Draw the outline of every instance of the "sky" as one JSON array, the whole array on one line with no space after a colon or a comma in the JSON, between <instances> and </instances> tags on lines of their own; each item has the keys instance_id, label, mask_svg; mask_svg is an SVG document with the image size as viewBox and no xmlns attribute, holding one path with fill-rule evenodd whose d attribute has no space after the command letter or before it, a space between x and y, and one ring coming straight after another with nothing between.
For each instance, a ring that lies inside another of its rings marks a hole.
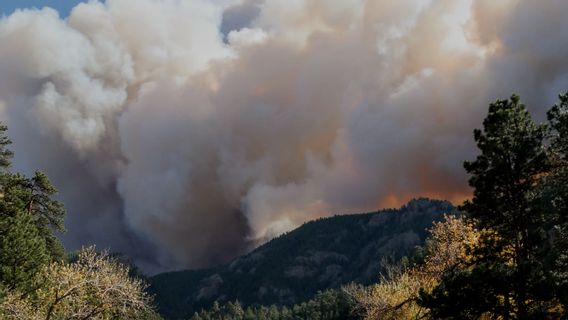
<instances>
[{"instance_id":1,"label":"sky","mask_svg":"<svg viewBox=\"0 0 568 320\"><path fill-rule=\"evenodd\" d=\"M12 12L6 3L29 4L21 1L3 1L0 7L7 15L0 19L0 121L7 124L15 153L13 169L29 174L38 169L45 171L59 190L67 210L64 244L70 250L91 244L130 255L146 272L205 267L225 262L309 220L336 214L361 212L399 206L416 197L444 198L458 204L472 194L462 164L477 155L471 131L480 127L489 103L518 93L536 119L544 119L545 112L568 87L568 19L568 0L467 0L110 0L87 3L68 13L72 2L52 1L61 14L45 9Z\"/></svg>"},{"instance_id":2,"label":"sky","mask_svg":"<svg viewBox=\"0 0 568 320\"><path fill-rule=\"evenodd\" d=\"M86 3L90 0L16 0L12 1L4 1L0 2L0 15L9 15L18 9L34 8L38 8L49 7L57 10L61 17L67 17L75 6L80 3ZM222 5L226 5L232 2L236 2L233 0L209 0L213 3ZM97 0L101 2L104 2L104 0Z\"/></svg>"},{"instance_id":3,"label":"sky","mask_svg":"<svg viewBox=\"0 0 568 320\"><path fill-rule=\"evenodd\" d=\"M17 1L4 1L0 2L0 13L3 15L9 15L17 9L28 8L37 8L50 7L56 9L62 17L68 16L72 8L79 3L88 1L72 0L19 0Z\"/></svg>"}]
</instances>

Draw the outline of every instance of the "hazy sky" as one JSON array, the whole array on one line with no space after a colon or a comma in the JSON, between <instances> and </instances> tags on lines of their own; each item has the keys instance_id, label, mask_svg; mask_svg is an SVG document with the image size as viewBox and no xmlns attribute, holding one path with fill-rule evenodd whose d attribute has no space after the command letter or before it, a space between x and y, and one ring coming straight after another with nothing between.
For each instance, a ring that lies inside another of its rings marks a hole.
<instances>
[{"instance_id":1,"label":"hazy sky","mask_svg":"<svg viewBox=\"0 0 568 320\"><path fill-rule=\"evenodd\" d=\"M426 196L460 201L471 194L462 163L475 157L472 130L480 125L490 102L517 93L540 120L561 92L568 90L568 1L562 0L201 0L110 0L82 5L68 15L72 1L2 1L1 9L9 13L17 6L51 4L63 13L59 16L52 10L28 10L0 18L0 120L8 125L15 153L14 169L29 173L36 169L44 170L57 186L68 210L64 242L69 249L92 243L131 255L146 270L201 267L227 261L272 237L317 217L397 206L414 197Z\"/></svg>"}]
</instances>

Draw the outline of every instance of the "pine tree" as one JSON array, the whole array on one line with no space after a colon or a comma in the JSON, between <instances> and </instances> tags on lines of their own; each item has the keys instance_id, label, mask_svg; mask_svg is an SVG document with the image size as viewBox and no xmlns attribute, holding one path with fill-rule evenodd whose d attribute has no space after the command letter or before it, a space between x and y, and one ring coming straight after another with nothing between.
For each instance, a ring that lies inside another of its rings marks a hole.
<instances>
[{"instance_id":1,"label":"pine tree","mask_svg":"<svg viewBox=\"0 0 568 320\"><path fill-rule=\"evenodd\" d=\"M0 170L0 216L0 287L9 290L17 290L24 294L32 292L37 284L37 276L41 270L47 263L47 254L45 241L40 235L37 229L32 216L23 211L22 190L17 184L25 180L22 176L8 173L7 170L10 165L10 160L13 154L7 147L12 143L5 135L7 127L0 124Z\"/></svg>"},{"instance_id":2,"label":"pine tree","mask_svg":"<svg viewBox=\"0 0 568 320\"><path fill-rule=\"evenodd\" d=\"M194 312L193 316L189 319L192 320L200 320L204 319L198 314L200 313Z\"/></svg>"},{"instance_id":3,"label":"pine tree","mask_svg":"<svg viewBox=\"0 0 568 320\"><path fill-rule=\"evenodd\" d=\"M221 319L221 314L220 303L219 305L218 301L214 301L214 302L211 308L210 312L213 319Z\"/></svg>"},{"instance_id":4,"label":"pine tree","mask_svg":"<svg viewBox=\"0 0 568 320\"><path fill-rule=\"evenodd\" d=\"M254 311L251 307L247 307L247 308L244 315L244 319L247 320L253 320L257 319L257 318Z\"/></svg>"},{"instance_id":5,"label":"pine tree","mask_svg":"<svg viewBox=\"0 0 568 320\"><path fill-rule=\"evenodd\" d=\"M33 292L37 287L40 273L43 267L47 265L48 261L48 256L44 239L40 236L31 216L22 211L10 212L2 211L2 215L0 218L0 285L8 290L16 290L23 294L28 294Z\"/></svg>"},{"instance_id":6,"label":"pine tree","mask_svg":"<svg viewBox=\"0 0 568 320\"><path fill-rule=\"evenodd\" d=\"M7 131L7 127L1 123L0 124L0 169L4 169L4 170L9 167L11 163L10 160L13 155L12 151L6 148L11 144L11 142L8 138L5 133Z\"/></svg>"},{"instance_id":7,"label":"pine tree","mask_svg":"<svg viewBox=\"0 0 568 320\"><path fill-rule=\"evenodd\" d=\"M284 305L281 311L281 319L284 320L288 320L293 319L293 316L291 311L285 306Z\"/></svg>"},{"instance_id":8,"label":"pine tree","mask_svg":"<svg viewBox=\"0 0 568 320\"><path fill-rule=\"evenodd\" d=\"M14 155L8 148L11 142L5 135L6 127L0 124L0 178L0 282L5 289L12 290L17 290L24 294L31 293L37 281L37 275L41 268L46 265L49 259L59 259L63 257L63 250L59 240L52 234L52 229L62 230L64 213L62 205L50 197L56 192L45 175L38 172L31 180L20 174L9 172L10 158Z\"/></svg>"},{"instance_id":9,"label":"pine tree","mask_svg":"<svg viewBox=\"0 0 568 320\"><path fill-rule=\"evenodd\" d=\"M568 93L559 96L560 102L551 108L551 110L547 113L551 131L550 133L551 147L550 157L552 164L552 173L548 179L547 190L551 195L550 199L551 209L556 213L555 220L557 229L556 248L556 252L559 256L556 260L556 270L555 274L557 278L558 290L557 294L564 307L568 308Z\"/></svg>"},{"instance_id":10,"label":"pine tree","mask_svg":"<svg viewBox=\"0 0 568 320\"><path fill-rule=\"evenodd\" d=\"M36 171L33 177L25 185L28 193L27 196L29 200L26 205L28 211L34 218L36 226L45 240L47 248L53 260L60 260L64 258L64 249L59 240L54 234L54 232L65 232L64 223L65 210L62 203L52 198L58 192L51 183L46 175L40 171Z\"/></svg>"},{"instance_id":11,"label":"pine tree","mask_svg":"<svg viewBox=\"0 0 568 320\"><path fill-rule=\"evenodd\" d=\"M543 176L547 176L549 165L544 146L547 126L535 124L525 106L520 103L518 96L513 95L510 100L499 100L490 105L488 115L483 123L483 130L474 130L474 138L481 153L475 161L464 163L465 170L472 175L469 182L474 189L474 197L460 208L470 218L477 223L478 229L482 230L478 244L472 251L474 259L470 268L456 270L445 275L440 285L429 295L423 294L421 303L431 309L433 318L475 319L485 314L511 319L541 319L553 316L550 312L554 304L549 262L551 247L549 224L551 219L548 212L543 207L542 195L538 187Z\"/></svg>"},{"instance_id":12,"label":"pine tree","mask_svg":"<svg viewBox=\"0 0 568 320\"><path fill-rule=\"evenodd\" d=\"M50 254L52 260L61 260L64 256L64 249L60 242L55 236L53 232L64 232L64 219L65 211L61 202L52 198L58 192L43 172L36 171L32 178L28 178L18 173L12 173L8 171L10 159L14 154L7 148L12 142L5 136L6 126L0 125L0 169L4 169L0 173L0 198L3 202L2 214L6 211L15 211L20 210L25 211L30 215L40 234L44 238L45 244Z\"/></svg>"},{"instance_id":13,"label":"pine tree","mask_svg":"<svg viewBox=\"0 0 568 320\"><path fill-rule=\"evenodd\" d=\"M227 304L228 314L229 318L232 319L238 320L243 319L244 315L244 311L239 301L238 300L233 303L234 302L230 302Z\"/></svg>"}]
</instances>

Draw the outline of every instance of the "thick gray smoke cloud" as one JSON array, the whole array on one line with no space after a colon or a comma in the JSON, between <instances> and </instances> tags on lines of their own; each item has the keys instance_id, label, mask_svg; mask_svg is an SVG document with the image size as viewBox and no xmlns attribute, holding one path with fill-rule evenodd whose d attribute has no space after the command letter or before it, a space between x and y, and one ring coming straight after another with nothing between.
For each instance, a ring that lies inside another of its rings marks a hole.
<instances>
[{"instance_id":1,"label":"thick gray smoke cloud","mask_svg":"<svg viewBox=\"0 0 568 320\"><path fill-rule=\"evenodd\" d=\"M563 0L526 1L516 0L259 0L208 2L204 0L111 0L78 5L67 19L61 19L53 9L19 11L0 20L0 117L9 125L16 153L16 170L44 169L54 179L68 208L68 232L63 239L70 248L91 242L130 254L148 271L187 267L199 267L222 262L271 237L316 217L393 206L419 195L461 200L469 194L461 163L475 155L470 131L481 124L488 102L518 92L538 115L553 103L557 94L568 88L568 2Z\"/></svg>"}]
</instances>

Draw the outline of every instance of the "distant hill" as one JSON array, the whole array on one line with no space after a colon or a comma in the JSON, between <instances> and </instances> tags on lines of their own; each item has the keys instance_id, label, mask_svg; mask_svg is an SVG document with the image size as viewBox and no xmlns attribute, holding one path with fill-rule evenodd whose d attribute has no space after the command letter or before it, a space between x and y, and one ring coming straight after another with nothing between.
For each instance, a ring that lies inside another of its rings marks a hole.
<instances>
[{"instance_id":1,"label":"distant hill","mask_svg":"<svg viewBox=\"0 0 568 320\"><path fill-rule=\"evenodd\" d=\"M209 307L213 301L228 301L238 299L243 305L262 304L293 304L310 298L319 290L338 287L345 283L356 282L365 284L377 281L382 270L381 260L399 261L402 257L412 255L416 247L422 245L433 222L441 220L445 213L457 214L456 209L448 201L417 199L398 209L390 209L361 214L340 215L308 222L296 229L270 241L246 255L235 259L229 264L209 269L162 273L151 278L150 290L156 297L159 312L167 319L189 319L194 311Z\"/></svg>"}]
</instances>

